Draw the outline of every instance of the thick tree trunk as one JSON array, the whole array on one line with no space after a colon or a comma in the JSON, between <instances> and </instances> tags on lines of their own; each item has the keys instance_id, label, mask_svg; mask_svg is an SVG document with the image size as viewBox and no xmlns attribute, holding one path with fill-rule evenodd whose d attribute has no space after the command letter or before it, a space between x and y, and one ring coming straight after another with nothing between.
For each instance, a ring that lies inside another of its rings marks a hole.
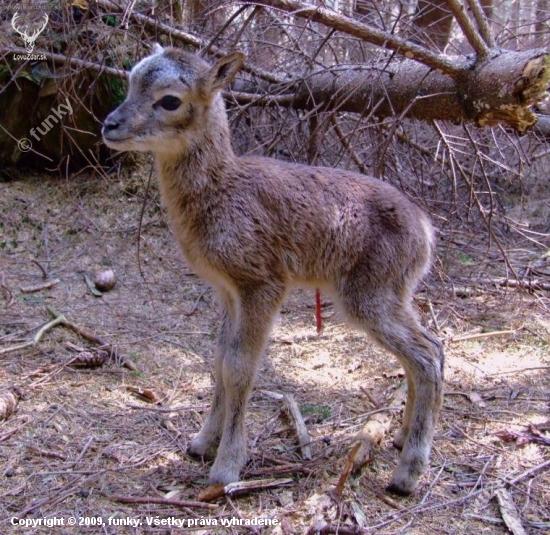
<instances>
[{"instance_id":1,"label":"thick tree trunk","mask_svg":"<svg viewBox=\"0 0 550 535\"><path fill-rule=\"evenodd\" d=\"M517 52L507 51L470 69L461 69L458 75L454 77L440 73L412 60L394 61L382 69L377 65L367 65L359 69L353 68L324 71L311 75L285 92L287 97L282 99L280 89L267 90L268 94L279 95L271 100L267 97L257 100L258 104L284 104L300 109L334 110L358 113L363 115L372 114L378 117L402 116L425 121L436 120L473 122L480 126L507 125L522 133L536 122L536 116L528 107L546 96L546 89L550 80L550 57L541 49ZM237 87L237 98L247 102L246 91L255 91L249 84Z\"/></svg>"}]
</instances>

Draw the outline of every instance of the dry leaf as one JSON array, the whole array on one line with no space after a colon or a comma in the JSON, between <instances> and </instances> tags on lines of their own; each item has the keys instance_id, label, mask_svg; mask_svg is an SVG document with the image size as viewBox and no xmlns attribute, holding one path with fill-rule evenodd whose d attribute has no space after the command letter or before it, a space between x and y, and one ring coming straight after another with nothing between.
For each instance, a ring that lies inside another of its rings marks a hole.
<instances>
[{"instance_id":1,"label":"dry leaf","mask_svg":"<svg viewBox=\"0 0 550 535\"><path fill-rule=\"evenodd\" d=\"M550 446L550 437L545 436L537 427L530 423L527 428L519 431L509 430L511 429L504 429L494 434L504 442L515 442L518 448L530 443L536 443L548 446Z\"/></svg>"},{"instance_id":2,"label":"dry leaf","mask_svg":"<svg viewBox=\"0 0 550 535\"><path fill-rule=\"evenodd\" d=\"M133 394L140 399L149 403L155 403L160 404L161 402L160 398L150 389L140 388L137 387L127 386L127 390Z\"/></svg>"},{"instance_id":3,"label":"dry leaf","mask_svg":"<svg viewBox=\"0 0 550 535\"><path fill-rule=\"evenodd\" d=\"M486 404L483 400L483 399L479 394L475 392L472 392L468 394L468 398L470 402L476 404L481 407L487 406L486 405Z\"/></svg>"},{"instance_id":4,"label":"dry leaf","mask_svg":"<svg viewBox=\"0 0 550 535\"><path fill-rule=\"evenodd\" d=\"M366 516L357 502L353 501L352 500L351 505L352 513L358 526L361 528L365 528L368 524Z\"/></svg>"},{"instance_id":5,"label":"dry leaf","mask_svg":"<svg viewBox=\"0 0 550 535\"><path fill-rule=\"evenodd\" d=\"M178 429L174 423L173 423L169 417L164 417L166 418L162 418L161 423L162 426L168 430L176 434L178 433Z\"/></svg>"}]
</instances>

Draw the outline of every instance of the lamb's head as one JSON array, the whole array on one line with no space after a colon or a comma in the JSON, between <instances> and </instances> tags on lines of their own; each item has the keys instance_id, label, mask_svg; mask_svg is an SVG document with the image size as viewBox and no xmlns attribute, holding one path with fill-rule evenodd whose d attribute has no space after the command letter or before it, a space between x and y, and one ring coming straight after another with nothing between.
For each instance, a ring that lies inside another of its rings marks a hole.
<instances>
[{"instance_id":1,"label":"lamb's head","mask_svg":"<svg viewBox=\"0 0 550 535\"><path fill-rule=\"evenodd\" d=\"M244 54L237 52L221 58L212 66L196 55L173 48L164 49L157 45L152 55L145 58L135 65L130 74L129 89L126 100L106 118L102 131L104 141L111 148L122 151L149 151L163 153L180 152L199 140L204 131L213 120L224 122L225 114L219 91L230 83L244 62ZM206 117L216 113L217 117Z\"/></svg>"}]
</instances>

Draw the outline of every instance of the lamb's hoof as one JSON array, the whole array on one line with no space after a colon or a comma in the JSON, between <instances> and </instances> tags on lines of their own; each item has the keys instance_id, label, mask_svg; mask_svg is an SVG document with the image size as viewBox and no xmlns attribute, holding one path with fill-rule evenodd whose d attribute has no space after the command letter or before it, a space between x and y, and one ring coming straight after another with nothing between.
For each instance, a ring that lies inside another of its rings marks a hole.
<instances>
[{"instance_id":1,"label":"lamb's hoof","mask_svg":"<svg viewBox=\"0 0 550 535\"><path fill-rule=\"evenodd\" d=\"M215 464L210 471L209 478L209 484L218 484L225 485L239 481L239 470L232 469L228 468L222 469L218 469Z\"/></svg>"},{"instance_id":2,"label":"lamb's hoof","mask_svg":"<svg viewBox=\"0 0 550 535\"><path fill-rule=\"evenodd\" d=\"M394 483L390 483L386 488L386 492L400 496L404 497L409 496L414 493L414 487L412 490L407 488L405 488L399 485Z\"/></svg>"},{"instance_id":3,"label":"lamb's hoof","mask_svg":"<svg viewBox=\"0 0 550 535\"><path fill-rule=\"evenodd\" d=\"M394 474L389 484L386 488L387 492L400 496L409 496L413 494L417 486L418 478L412 477L400 477L399 474Z\"/></svg>"},{"instance_id":4,"label":"lamb's hoof","mask_svg":"<svg viewBox=\"0 0 550 535\"><path fill-rule=\"evenodd\" d=\"M207 459L213 459L216 457L217 449L217 445L211 445L205 444L199 439L196 437L192 439L187 448L187 454L192 457L196 458Z\"/></svg>"}]
</instances>

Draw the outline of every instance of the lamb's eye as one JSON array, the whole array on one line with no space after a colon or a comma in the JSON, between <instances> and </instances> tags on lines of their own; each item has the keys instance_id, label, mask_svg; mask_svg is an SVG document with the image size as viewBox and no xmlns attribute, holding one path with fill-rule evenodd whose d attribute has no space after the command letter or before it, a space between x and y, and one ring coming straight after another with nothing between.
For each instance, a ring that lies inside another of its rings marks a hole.
<instances>
[{"instance_id":1,"label":"lamb's eye","mask_svg":"<svg viewBox=\"0 0 550 535\"><path fill-rule=\"evenodd\" d=\"M161 107L166 110L169 111L175 111L181 104L181 100L175 96L167 95L163 97L162 97L159 102Z\"/></svg>"}]
</instances>

